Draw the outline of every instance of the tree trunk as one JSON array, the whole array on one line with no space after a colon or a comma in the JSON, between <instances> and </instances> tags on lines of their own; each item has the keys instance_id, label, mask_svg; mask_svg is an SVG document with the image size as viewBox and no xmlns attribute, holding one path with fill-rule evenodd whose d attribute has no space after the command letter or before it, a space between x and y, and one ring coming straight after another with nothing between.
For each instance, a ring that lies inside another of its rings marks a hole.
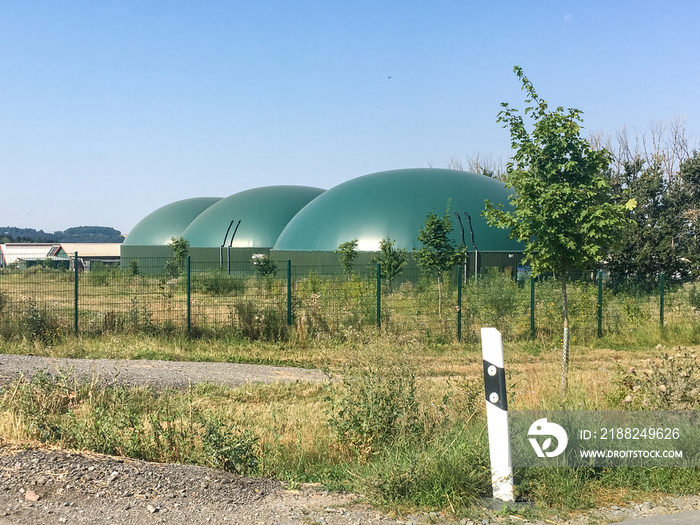
<instances>
[{"instance_id":1,"label":"tree trunk","mask_svg":"<svg viewBox=\"0 0 700 525\"><path fill-rule=\"evenodd\" d=\"M561 393L566 394L568 390L568 379L569 357L569 325L568 310L567 287L567 272L563 271L561 279L562 283L563 337L562 369L561 384Z\"/></svg>"},{"instance_id":2,"label":"tree trunk","mask_svg":"<svg viewBox=\"0 0 700 525\"><path fill-rule=\"evenodd\" d=\"M438 279L438 300L439 298L438 305L438 310L439 316L441 319L441 297L442 299L441 290L441 277L439 274Z\"/></svg>"}]
</instances>

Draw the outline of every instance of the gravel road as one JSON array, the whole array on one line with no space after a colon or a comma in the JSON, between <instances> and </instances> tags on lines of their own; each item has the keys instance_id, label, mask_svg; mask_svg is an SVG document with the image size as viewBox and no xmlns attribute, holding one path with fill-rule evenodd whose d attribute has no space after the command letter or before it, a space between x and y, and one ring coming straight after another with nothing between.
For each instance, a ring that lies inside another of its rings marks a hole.
<instances>
[{"instance_id":1,"label":"gravel road","mask_svg":"<svg viewBox=\"0 0 700 525\"><path fill-rule=\"evenodd\" d=\"M20 372L29 378L41 370L54 374L62 370L76 375L79 379L88 380L97 377L108 383L123 383L129 385L150 385L156 388L185 388L190 384L206 382L235 386L239 386L249 383L266 383L304 381L321 382L329 379L322 371L288 367L206 362L180 362L145 360L98 360L55 358L0 354L0 384L10 381Z\"/></svg>"},{"instance_id":2,"label":"gravel road","mask_svg":"<svg viewBox=\"0 0 700 525\"><path fill-rule=\"evenodd\" d=\"M82 452L19 446L0 440L0 525L108 524L129 524L202 525L216 523L300 525L426 524L455 523L450 517L436 513L393 519L361 502L358 495L326 492L309 485L289 491L277 480L247 478L224 472L196 466L154 463ZM53 373L59 370L70 370L80 378L91 379L96 376L109 383L122 382L126 384L181 388L202 381L233 385L287 381L325 381L329 379L321 371L281 367L216 363L58 359L26 356L0 355L0 384L12 380L20 371L29 377L41 369ZM700 495L618 507L601 508L576 516L550 517L545 521L529 521L516 514L510 518L483 508L478 518L457 520L459 525L482 525L507 522L540 525L555 523L562 525L588 525L632 520L629 525L687 525L700 523Z\"/></svg>"}]
</instances>

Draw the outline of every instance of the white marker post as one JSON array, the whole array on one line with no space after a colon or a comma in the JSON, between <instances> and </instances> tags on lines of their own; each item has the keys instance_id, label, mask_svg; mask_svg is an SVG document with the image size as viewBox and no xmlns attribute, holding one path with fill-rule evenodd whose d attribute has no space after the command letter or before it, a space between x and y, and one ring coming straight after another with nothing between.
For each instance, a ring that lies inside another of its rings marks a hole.
<instances>
[{"instance_id":1,"label":"white marker post","mask_svg":"<svg viewBox=\"0 0 700 525\"><path fill-rule=\"evenodd\" d=\"M482 346L486 400L487 419L493 493L494 498L506 502L514 502L514 487L510 440L503 352L501 332L494 328L481 328Z\"/></svg>"}]
</instances>

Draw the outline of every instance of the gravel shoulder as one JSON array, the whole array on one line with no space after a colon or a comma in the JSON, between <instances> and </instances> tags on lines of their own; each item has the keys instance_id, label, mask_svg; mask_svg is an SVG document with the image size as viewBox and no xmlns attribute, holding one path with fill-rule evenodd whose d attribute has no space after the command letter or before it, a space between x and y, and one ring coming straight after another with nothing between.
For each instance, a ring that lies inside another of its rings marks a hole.
<instances>
[{"instance_id":1,"label":"gravel shoulder","mask_svg":"<svg viewBox=\"0 0 700 525\"><path fill-rule=\"evenodd\" d=\"M45 525L62 523L83 524L111 523L128 524L187 524L194 525L215 523L266 524L294 524L317 523L337 524L360 523L397 523L358 503L354 495L321 492L310 487L299 490L287 490L276 480L246 478L229 473L196 466L152 463L85 453L40 449L25 450L6 445L0 447L0 523Z\"/></svg>"},{"instance_id":2,"label":"gravel shoulder","mask_svg":"<svg viewBox=\"0 0 700 525\"><path fill-rule=\"evenodd\" d=\"M79 451L66 451L35 445L19 446L0 440L0 525L97 524L101 523L196 525L217 523L294 525L298 524L355 525L377 523L389 525L456 523L448 516L432 513L398 519L392 518L365 504L357 495L322 491L312 485L289 491L277 480L249 478L198 466L152 463ZM234 386L252 383L269 383L293 381L327 382L328 378L322 371L282 367L220 363L64 359L0 354L0 384L9 382L21 372L30 377L41 369L50 373L66 371L86 380L99 379L111 384L150 385L156 388L183 388L203 381ZM505 523L583 525L630 521L630 525L692 524L700 522L700 496L696 495L618 507L601 508L576 516L552 517L545 521L529 521L515 513L510 517L483 508L478 518L457 520L462 525Z\"/></svg>"}]
</instances>

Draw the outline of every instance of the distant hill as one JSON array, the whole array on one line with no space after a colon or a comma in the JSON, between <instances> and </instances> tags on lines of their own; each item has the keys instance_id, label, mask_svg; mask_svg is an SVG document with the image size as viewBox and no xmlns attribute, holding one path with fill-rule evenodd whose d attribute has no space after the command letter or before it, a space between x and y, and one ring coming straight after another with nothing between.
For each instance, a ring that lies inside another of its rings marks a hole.
<instances>
[{"instance_id":1,"label":"distant hill","mask_svg":"<svg viewBox=\"0 0 700 525\"><path fill-rule=\"evenodd\" d=\"M70 228L64 231L58 231L50 233L29 228L8 227L0 227L0 243L14 242L45 243L51 242L58 243L120 243L125 239L119 231L111 227L91 226L82 226Z\"/></svg>"}]
</instances>

